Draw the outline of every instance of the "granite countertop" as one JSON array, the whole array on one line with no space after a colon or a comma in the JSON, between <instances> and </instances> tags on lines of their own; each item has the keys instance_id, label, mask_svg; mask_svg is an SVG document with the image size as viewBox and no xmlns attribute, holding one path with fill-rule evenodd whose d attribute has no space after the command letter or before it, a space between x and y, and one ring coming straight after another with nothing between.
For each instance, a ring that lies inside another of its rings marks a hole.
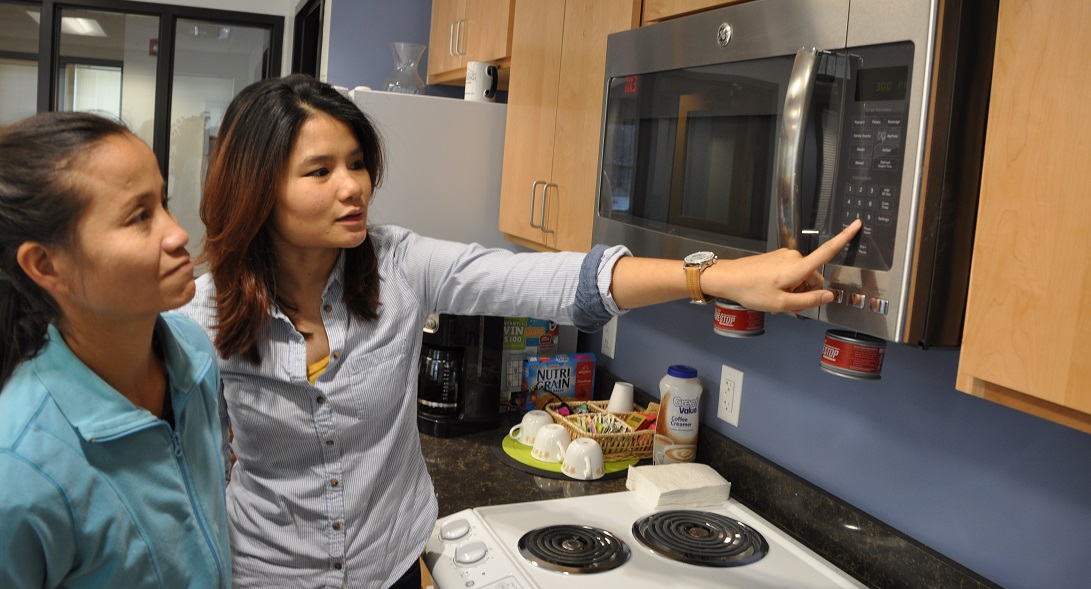
<instances>
[{"instance_id":1,"label":"granite countertop","mask_svg":"<svg viewBox=\"0 0 1091 589\"><path fill-rule=\"evenodd\" d=\"M423 454L437 494L440 518L471 507L581 496L621 491L625 491L625 476L589 481L581 481L564 478L550 478L525 472L502 462L496 453L500 443L513 425L519 422L518 414L501 415L497 428L483 432L441 439L421 432L420 439Z\"/></svg>"}]
</instances>

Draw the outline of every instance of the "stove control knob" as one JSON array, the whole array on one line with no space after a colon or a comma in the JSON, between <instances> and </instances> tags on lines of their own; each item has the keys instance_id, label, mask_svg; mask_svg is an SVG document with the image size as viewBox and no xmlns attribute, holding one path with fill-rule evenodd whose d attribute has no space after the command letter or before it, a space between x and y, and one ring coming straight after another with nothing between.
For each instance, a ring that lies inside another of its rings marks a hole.
<instances>
[{"instance_id":1,"label":"stove control knob","mask_svg":"<svg viewBox=\"0 0 1091 589\"><path fill-rule=\"evenodd\" d=\"M455 552L454 560L457 564L465 566L471 565L481 560L486 556L488 549L484 543L479 541L475 541L462 545L458 546Z\"/></svg>"},{"instance_id":2,"label":"stove control knob","mask_svg":"<svg viewBox=\"0 0 1091 589\"><path fill-rule=\"evenodd\" d=\"M461 538L469 532L470 528L469 522L465 519L460 518L443 524L440 529L440 536L444 541L454 540Z\"/></svg>"}]
</instances>

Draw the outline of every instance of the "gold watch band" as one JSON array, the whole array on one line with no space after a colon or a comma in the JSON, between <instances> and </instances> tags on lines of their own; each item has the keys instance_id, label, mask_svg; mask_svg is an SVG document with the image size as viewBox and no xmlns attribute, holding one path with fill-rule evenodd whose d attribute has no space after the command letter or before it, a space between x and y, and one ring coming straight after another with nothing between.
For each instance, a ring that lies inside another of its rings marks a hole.
<instances>
[{"instance_id":1,"label":"gold watch band","mask_svg":"<svg viewBox=\"0 0 1091 589\"><path fill-rule=\"evenodd\" d=\"M684 266L687 288L693 303L706 304L713 299L705 295L701 288L701 283L700 279L702 270L708 266L700 265L688 265Z\"/></svg>"}]
</instances>

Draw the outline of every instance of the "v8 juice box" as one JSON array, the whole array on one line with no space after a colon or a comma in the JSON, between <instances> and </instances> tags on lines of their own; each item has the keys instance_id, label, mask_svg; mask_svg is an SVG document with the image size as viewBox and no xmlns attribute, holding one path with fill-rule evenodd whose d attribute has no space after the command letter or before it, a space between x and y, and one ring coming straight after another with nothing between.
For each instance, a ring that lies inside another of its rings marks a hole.
<instances>
[{"instance_id":1,"label":"v8 juice box","mask_svg":"<svg viewBox=\"0 0 1091 589\"><path fill-rule=\"evenodd\" d=\"M549 355L556 354L560 329L559 325L551 321L525 317L510 317L503 320L503 337L502 366L500 392L500 412L512 412L524 410L523 365L528 356Z\"/></svg>"},{"instance_id":2,"label":"v8 juice box","mask_svg":"<svg viewBox=\"0 0 1091 589\"><path fill-rule=\"evenodd\" d=\"M572 355L562 354L551 356L529 356L523 364L523 385L526 392L525 410L542 409L548 404L557 400L553 396L584 401L591 400L594 387L595 365L596 359L593 353L581 353Z\"/></svg>"}]
</instances>

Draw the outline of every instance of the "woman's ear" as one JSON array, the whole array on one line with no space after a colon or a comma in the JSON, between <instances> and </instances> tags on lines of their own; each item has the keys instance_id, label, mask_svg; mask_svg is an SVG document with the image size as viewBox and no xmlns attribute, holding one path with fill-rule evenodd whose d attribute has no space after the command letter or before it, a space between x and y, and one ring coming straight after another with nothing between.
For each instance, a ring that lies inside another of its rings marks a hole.
<instances>
[{"instance_id":1,"label":"woman's ear","mask_svg":"<svg viewBox=\"0 0 1091 589\"><path fill-rule=\"evenodd\" d=\"M36 242L24 242L19 247L16 253L17 262L24 272L32 281L52 295L68 291L66 283L58 272L54 263L54 256L51 249Z\"/></svg>"}]
</instances>

